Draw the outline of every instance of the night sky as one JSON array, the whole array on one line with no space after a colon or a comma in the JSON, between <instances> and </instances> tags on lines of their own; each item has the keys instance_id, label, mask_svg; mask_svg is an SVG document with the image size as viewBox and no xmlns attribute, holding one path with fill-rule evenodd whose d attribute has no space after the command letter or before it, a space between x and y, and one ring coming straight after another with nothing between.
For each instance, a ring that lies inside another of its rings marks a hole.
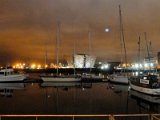
<instances>
[{"instance_id":1,"label":"night sky","mask_svg":"<svg viewBox=\"0 0 160 120\"><path fill-rule=\"evenodd\" d=\"M44 63L45 53L48 52L48 59L51 63L55 58L55 50L56 30L57 22L61 22L60 31L60 58L71 59L74 49L74 41L75 43L76 53L89 53L88 36L88 31L92 32L91 33L91 54L95 55L97 58L102 59L108 61L120 61L121 55L120 37L119 20L119 11L118 6L121 5L123 25L127 52L127 55L129 62L133 62L137 60L138 45L137 44L139 35L141 36L142 46L141 50L143 55L147 54L146 53L146 46L144 40L144 32L148 33L147 34L147 40L152 42L152 47L153 55L156 56L160 46L159 38L160 38L160 0L0 0L0 64L4 63L8 64L15 61L36 62ZM109 33L104 31L104 30L106 27L110 29Z\"/></svg>"}]
</instances>

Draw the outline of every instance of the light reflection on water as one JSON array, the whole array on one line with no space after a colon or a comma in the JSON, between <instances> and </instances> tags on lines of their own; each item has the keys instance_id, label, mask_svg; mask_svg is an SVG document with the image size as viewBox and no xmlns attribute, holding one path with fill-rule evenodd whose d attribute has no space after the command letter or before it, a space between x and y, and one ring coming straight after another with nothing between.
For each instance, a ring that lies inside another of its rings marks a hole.
<instances>
[{"instance_id":1,"label":"light reflection on water","mask_svg":"<svg viewBox=\"0 0 160 120\"><path fill-rule=\"evenodd\" d=\"M3 114L114 114L137 113L160 113L160 97L154 97L135 92L135 91L128 91L128 85L123 85L113 84L104 82L98 83L81 83L75 82L77 83L0 83L0 113Z\"/></svg>"}]
</instances>

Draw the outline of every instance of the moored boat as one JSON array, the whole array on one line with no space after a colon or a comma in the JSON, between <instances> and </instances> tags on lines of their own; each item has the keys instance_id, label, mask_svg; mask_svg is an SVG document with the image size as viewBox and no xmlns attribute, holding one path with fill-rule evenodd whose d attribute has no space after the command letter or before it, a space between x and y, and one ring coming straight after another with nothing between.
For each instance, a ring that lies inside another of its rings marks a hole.
<instances>
[{"instance_id":1,"label":"moored boat","mask_svg":"<svg viewBox=\"0 0 160 120\"><path fill-rule=\"evenodd\" d=\"M126 74L113 74L109 76L109 81L111 82L123 84L129 84L129 82L128 75Z\"/></svg>"},{"instance_id":2,"label":"moored boat","mask_svg":"<svg viewBox=\"0 0 160 120\"><path fill-rule=\"evenodd\" d=\"M17 73L16 74L12 68L7 68L0 70L0 82L18 82L22 81L27 77L23 74Z\"/></svg>"},{"instance_id":3,"label":"moored boat","mask_svg":"<svg viewBox=\"0 0 160 120\"><path fill-rule=\"evenodd\" d=\"M150 74L148 75L134 76L130 78L130 85L131 89L136 90L136 91L151 95L160 95L160 80L158 75Z\"/></svg>"}]
</instances>

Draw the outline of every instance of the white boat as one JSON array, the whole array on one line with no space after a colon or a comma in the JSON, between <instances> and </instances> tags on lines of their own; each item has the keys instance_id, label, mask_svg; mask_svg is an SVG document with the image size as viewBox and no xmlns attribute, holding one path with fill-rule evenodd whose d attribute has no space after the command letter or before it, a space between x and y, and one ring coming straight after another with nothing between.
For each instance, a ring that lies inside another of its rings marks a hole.
<instances>
[{"instance_id":1,"label":"white boat","mask_svg":"<svg viewBox=\"0 0 160 120\"><path fill-rule=\"evenodd\" d=\"M150 75L135 76L130 78L130 88L139 92L151 95L160 95L160 81L159 76L155 75L148 74Z\"/></svg>"},{"instance_id":2,"label":"white boat","mask_svg":"<svg viewBox=\"0 0 160 120\"><path fill-rule=\"evenodd\" d=\"M113 74L109 76L109 81L111 82L123 84L129 84L128 75L126 74L122 74L118 73L120 74Z\"/></svg>"},{"instance_id":3,"label":"white boat","mask_svg":"<svg viewBox=\"0 0 160 120\"><path fill-rule=\"evenodd\" d=\"M23 74L17 73L16 74L12 68L8 68L0 70L0 82L15 82L22 81L27 77Z\"/></svg>"},{"instance_id":4,"label":"white boat","mask_svg":"<svg viewBox=\"0 0 160 120\"><path fill-rule=\"evenodd\" d=\"M72 75L57 75L59 76L55 75L50 75L52 74L48 75L41 75L41 80L42 78L43 82L76 82L81 81L81 77Z\"/></svg>"},{"instance_id":5,"label":"white boat","mask_svg":"<svg viewBox=\"0 0 160 120\"><path fill-rule=\"evenodd\" d=\"M46 74L40 75L41 79L45 82L71 82L80 81L81 80L80 77L75 74L73 75L62 75L59 73L59 69L57 66L56 71L56 75L52 74L53 73L49 74ZM56 63L58 67L59 64L59 48L60 34L60 24L58 21L57 28L57 32L56 36L57 34L56 39Z\"/></svg>"},{"instance_id":6,"label":"white boat","mask_svg":"<svg viewBox=\"0 0 160 120\"><path fill-rule=\"evenodd\" d=\"M139 69L138 72L138 76L131 76L130 79L130 85L131 89L135 90L139 92L151 95L159 95L160 97L160 78L158 73L157 75L157 71L156 68L153 67L152 70L150 66L147 72L149 73L145 74L142 74L141 76ZM148 45L147 39L146 36L146 32L145 34L145 38L147 49L148 56L147 56L149 64L150 62L151 64L151 60L150 51ZM139 39L139 43L138 41L139 47L139 62L140 60L140 36Z\"/></svg>"}]
</instances>

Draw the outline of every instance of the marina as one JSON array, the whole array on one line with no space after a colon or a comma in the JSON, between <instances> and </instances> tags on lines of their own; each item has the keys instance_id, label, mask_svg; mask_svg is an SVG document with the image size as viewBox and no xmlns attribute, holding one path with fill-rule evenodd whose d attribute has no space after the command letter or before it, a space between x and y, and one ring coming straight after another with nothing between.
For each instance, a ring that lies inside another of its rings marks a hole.
<instances>
[{"instance_id":1,"label":"marina","mask_svg":"<svg viewBox=\"0 0 160 120\"><path fill-rule=\"evenodd\" d=\"M0 73L0 120L91 120L160 120L160 44L159 40L160 36L159 32L160 26L160 16L158 12L160 9L160 1L156 0L136 0L132 1L120 0L46 0L1 0L0 15Z\"/></svg>"}]
</instances>

